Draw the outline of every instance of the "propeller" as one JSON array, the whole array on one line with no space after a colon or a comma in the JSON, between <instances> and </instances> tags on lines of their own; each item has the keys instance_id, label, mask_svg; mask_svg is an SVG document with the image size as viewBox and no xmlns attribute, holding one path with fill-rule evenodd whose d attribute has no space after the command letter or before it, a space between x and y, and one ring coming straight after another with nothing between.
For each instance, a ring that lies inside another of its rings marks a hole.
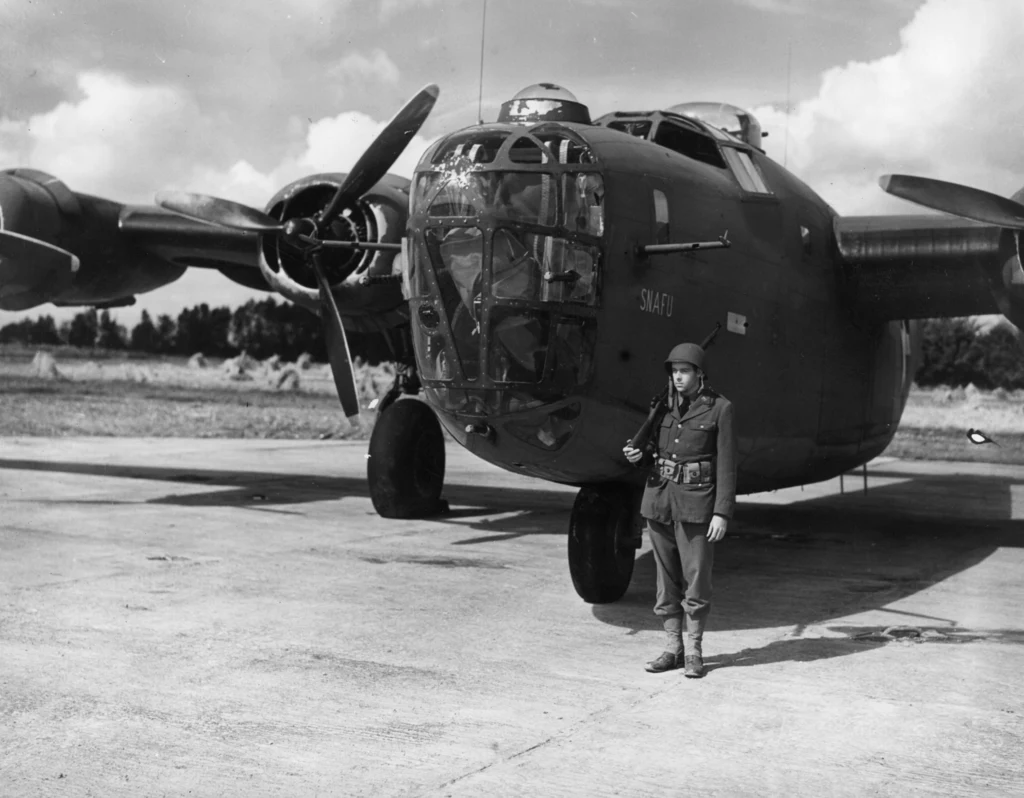
<instances>
[{"instance_id":1,"label":"propeller","mask_svg":"<svg viewBox=\"0 0 1024 798\"><path fill-rule=\"evenodd\" d=\"M438 85L430 84L413 97L391 120L354 165L328 205L320 215L320 224L331 221L344 205L359 197L379 181L388 171L428 117L439 95Z\"/></svg>"},{"instance_id":2,"label":"propeller","mask_svg":"<svg viewBox=\"0 0 1024 798\"><path fill-rule=\"evenodd\" d=\"M322 249L334 247L381 250L398 250L399 244L377 244L323 240L320 235L344 208L374 186L388 171L428 117L438 97L439 88L432 83L420 91L397 113L360 157L325 208L313 217L282 222L258 210L220 198L182 192L160 192L156 199L158 205L193 219L235 229L280 236L301 250L311 266L317 281L328 354L336 387L345 415L351 418L358 415L359 407L350 352L341 316L327 280L321 258Z\"/></svg>"},{"instance_id":3,"label":"propeller","mask_svg":"<svg viewBox=\"0 0 1024 798\"><path fill-rule=\"evenodd\" d=\"M879 180L880 187L888 193L920 205L962 217L1001 227L1020 230L1024 229L1024 206L1014 200L974 188L929 178L895 174L882 176Z\"/></svg>"}]
</instances>

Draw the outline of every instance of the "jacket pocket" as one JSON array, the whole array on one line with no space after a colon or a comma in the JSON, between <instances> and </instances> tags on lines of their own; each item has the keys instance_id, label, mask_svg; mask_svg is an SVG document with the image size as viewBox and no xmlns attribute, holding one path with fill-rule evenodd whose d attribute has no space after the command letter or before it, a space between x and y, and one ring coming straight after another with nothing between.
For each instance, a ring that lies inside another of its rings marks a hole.
<instances>
[{"instance_id":1,"label":"jacket pocket","mask_svg":"<svg viewBox=\"0 0 1024 798\"><path fill-rule=\"evenodd\" d=\"M683 424L679 431L679 446L689 455L714 453L718 427L717 422L695 419Z\"/></svg>"}]
</instances>

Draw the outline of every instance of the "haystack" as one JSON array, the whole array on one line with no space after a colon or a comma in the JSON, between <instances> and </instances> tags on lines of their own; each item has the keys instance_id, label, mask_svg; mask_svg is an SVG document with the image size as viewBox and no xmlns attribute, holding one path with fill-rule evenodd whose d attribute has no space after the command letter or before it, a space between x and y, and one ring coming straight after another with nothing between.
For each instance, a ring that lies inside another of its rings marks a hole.
<instances>
[{"instance_id":1,"label":"haystack","mask_svg":"<svg viewBox=\"0 0 1024 798\"><path fill-rule=\"evenodd\" d=\"M280 355L275 354L263 361L263 365L268 374L280 370L282 365Z\"/></svg>"},{"instance_id":2,"label":"haystack","mask_svg":"<svg viewBox=\"0 0 1024 798\"><path fill-rule=\"evenodd\" d=\"M208 365L207 360L202 352L197 352L190 357L186 366L190 369L205 369Z\"/></svg>"},{"instance_id":3,"label":"haystack","mask_svg":"<svg viewBox=\"0 0 1024 798\"><path fill-rule=\"evenodd\" d=\"M303 352L296 360L295 365L299 370L308 370L312 365L313 360L312 355L307 352Z\"/></svg>"},{"instance_id":4,"label":"haystack","mask_svg":"<svg viewBox=\"0 0 1024 798\"><path fill-rule=\"evenodd\" d=\"M34 357L31 366L31 372L33 376L45 379L60 380L68 379L58 370L55 359L50 353L43 351L38 351Z\"/></svg>"},{"instance_id":5,"label":"haystack","mask_svg":"<svg viewBox=\"0 0 1024 798\"><path fill-rule=\"evenodd\" d=\"M298 369L293 366L287 366L281 370L276 380L276 389L284 391L298 391L300 388L300 375Z\"/></svg>"},{"instance_id":6,"label":"haystack","mask_svg":"<svg viewBox=\"0 0 1024 798\"><path fill-rule=\"evenodd\" d=\"M964 390L965 399L968 403L968 404L976 406L982 403L984 397L981 391L971 382Z\"/></svg>"},{"instance_id":7,"label":"haystack","mask_svg":"<svg viewBox=\"0 0 1024 798\"><path fill-rule=\"evenodd\" d=\"M249 373L237 365L234 369L225 369L226 373L229 379L233 381L252 381L253 377Z\"/></svg>"},{"instance_id":8,"label":"haystack","mask_svg":"<svg viewBox=\"0 0 1024 798\"><path fill-rule=\"evenodd\" d=\"M135 382L148 384L148 383L152 382L153 375L149 368L142 366L129 366L128 371L128 375L129 379Z\"/></svg>"},{"instance_id":9,"label":"haystack","mask_svg":"<svg viewBox=\"0 0 1024 798\"><path fill-rule=\"evenodd\" d=\"M233 380L251 380L252 378L248 373L257 367L260 363L243 351L237 356L224 361L222 368L226 375Z\"/></svg>"}]
</instances>

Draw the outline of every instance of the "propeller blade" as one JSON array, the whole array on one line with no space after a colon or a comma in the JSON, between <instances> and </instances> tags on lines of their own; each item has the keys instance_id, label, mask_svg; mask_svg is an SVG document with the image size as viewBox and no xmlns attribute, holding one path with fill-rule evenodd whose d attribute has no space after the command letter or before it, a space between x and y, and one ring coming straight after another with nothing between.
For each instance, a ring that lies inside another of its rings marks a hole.
<instances>
[{"instance_id":1,"label":"propeller blade","mask_svg":"<svg viewBox=\"0 0 1024 798\"><path fill-rule=\"evenodd\" d=\"M253 208L224 199L200 194L176 191L161 191L156 196L156 202L159 206L196 220L235 229L260 233L280 232L284 229L284 224L270 216Z\"/></svg>"},{"instance_id":2,"label":"propeller blade","mask_svg":"<svg viewBox=\"0 0 1024 798\"><path fill-rule=\"evenodd\" d=\"M321 303L321 314L324 326L326 346L334 380L343 411L349 419L359 415L358 397L354 379L354 372L349 348L341 317L323 271L319 256L315 254L310 258L319 288Z\"/></svg>"},{"instance_id":3,"label":"propeller blade","mask_svg":"<svg viewBox=\"0 0 1024 798\"><path fill-rule=\"evenodd\" d=\"M396 114L352 168L321 216L321 222L330 222L342 207L365 193L386 174L428 117L439 95L439 87L435 84L428 84Z\"/></svg>"},{"instance_id":4,"label":"propeller blade","mask_svg":"<svg viewBox=\"0 0 1024 798\"><path fill-rule=\"evenodd\" d=\"M1010 229L1024 229L1024 205L1004 197L967 186L933 179L906 175L884 175L879 180L880 187L888 193L914 203L962 217Z\"/></svg>"}]
</instances>

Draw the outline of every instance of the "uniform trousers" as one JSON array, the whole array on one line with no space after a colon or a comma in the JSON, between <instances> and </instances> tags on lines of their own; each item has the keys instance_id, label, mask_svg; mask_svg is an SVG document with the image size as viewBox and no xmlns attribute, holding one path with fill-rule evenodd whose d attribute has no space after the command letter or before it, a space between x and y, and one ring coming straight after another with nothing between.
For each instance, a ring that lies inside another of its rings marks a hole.
<instances>
[{"instance_id":1,"label":"uniform trousers","mask_svg":"<svg viewBox=\"0 0 1024 798\"><path fill-rule=\"evenodd\" d=\"M714 544L707 539L708 523L677 522L669 524L645 519L657 567L657 594L654 611L657 616L669 616L683 613L695 620L704 620L709 613L712 590L712 571L714 555Z\"/></svg>"}]
</instances>

